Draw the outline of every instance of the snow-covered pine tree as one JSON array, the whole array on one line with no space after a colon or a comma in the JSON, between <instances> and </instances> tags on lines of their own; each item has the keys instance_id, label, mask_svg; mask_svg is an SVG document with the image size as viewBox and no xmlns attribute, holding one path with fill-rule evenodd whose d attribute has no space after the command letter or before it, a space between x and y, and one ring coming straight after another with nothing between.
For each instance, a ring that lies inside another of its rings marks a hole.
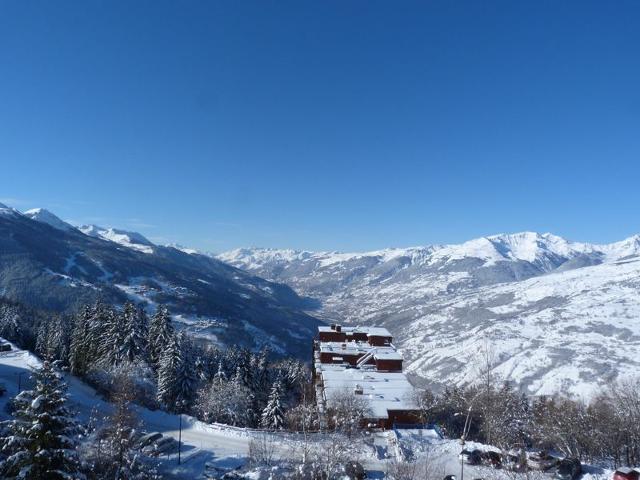
<instances>
[{"instance_id":1,"label":"snow-covered pine tree","mask_svg":"<svg viewBox=\"0 0 640 480\"><path fill-rule=\"evenodd\" d=\"M184 332L178 333L178 344L180 348L180 360L177 371L178 389L178 403L185 410L191 406L194 398L197 385L197 381L196 371L194 367L195 361L193 353L193 347L191 341Z\"/></svg>"},{"instance_id":2,"label":"snow-covered pine tree","mask_svg":"<svg viewBox=\"0 0 640 480\"><path fill-rule=\"evenodd\" d=\"M50 361L45 361L42 366L34 375L36 382L35 389L21 392L16 398L15 419L9 424L10 435L0 440L1 448L8 456L0 465L0 474L1 478L39 479L84 479L76 451L77 444L73 437L79 432L66 405L66 385Z\"/></svg>"},{"instance_id":3,"label":"snow-covered pine tree","mask_svg":"<svg viewBox=\"0 0 640 480\"><path fill-rule=\"evenodd\" d=\"M279 381L276 381L273 385L267 404L262 414L262 419L261 423L264 428L277 430L284 428L284 411L282 403L282 390Z\"/></svg>"},{"instance_id":4,"label":"snow-covered pine tree","mask_svg":"<svg viewBox=\"0 0 640 480\"><path fill-rule=\"evenodd\" d=\"M157 394L159 403L163 404L166 408L170 409L175 406L176 395L177 373L178 367L180 360L180 353L177 339L174 337L160 354L160 359L158 371L158 385Z\"/></svg>"},{"instance_id":5,"label":"snow-covered pine tree","mask_svg":"<svg viewBox=\"0 0 640 480\"><path fill-rule=\"evenodd\" d=\"M118 365L122 360L121 347L124 337L124 327L123 323L124 317L110 308L104 308L96 315L92 330L92 337L98 341L99 349L99 356L101 361L109 365Z\"/></svg>"},{"instance_id":6,"label":"snow-covered pine tree","mask_svg":"<svg viewBox=\"0 0 640 480\"><path fill-rule=\"evenodd\" d=\"M90 344L90 321L94 314L93 309L87 305L83 309L75 318L74 326L72 334L70 350L70 358L69 360L71 372L76 375L84 375L87 371L89 365L91 361L90 354L91 345Z\"/></svg>"},{"instance_id":7,"label":"snow-covered pine tree","mask_svg":"<svg viewBox=\"0 0 640 480\"><path fill-rule=\"evenodd\" d=\"M123 329L122 334L122 340L119 347L120 352L119 357L121 361L128 361L132 363L138 359L146 360L147 356L147 342L148 328L146 315L143 310L138 308L131 302L127 302L121 315L121 319L120 323Z\"/></svg>"},{"instance_id":8,"label":"snow-covered pine tree","mask_svg":"<svg viewBox=\"0 0 640 480\"><path fill-rule=\"evenodd\" d=\"M185 334L181 332L176 336L172 340L161 354L158 372L158 401L171 411L184 411L191 403L195 395L196 381L190 343Z\"/></svg>"},{"instance_id":9,"label":"snow-covered pine tree","mask_svg":"<svg viewBox=\"0 0 640 480\"><path fill-rule=\"evenodd\" d=\"M160 305L151 319L149 330L148 342L149 346L149 354L152 368L157 369L159 365L161 355L164 350L172 339L175 334L174 330L168 310L164 305Z\"/></svg>"},{"instance_id":10,"label":"snow-covered pine tree","mask_svg":"<svg viewBox=\"0 0 640 480\"><path fill-rule=\"evenodd\" d=\"M36 353L42 356L46 356L48 354L49 338L49 323L50 322L46 321L41 323L38 327L36 339L35 349Z\"/></svg>"},{"instance_id":11,"label":"snow-covered pine tree","mask_svg":"<svg viewBox=\"0 0 640 480\"><path fill-rule=\"evenodd\" d=\"M220 384L227 381L227 377L224 371L224 370L222 362L221 360L218 364L218 369L213 379L213 383L218 384Z\"/></svg>"}]
</instances>

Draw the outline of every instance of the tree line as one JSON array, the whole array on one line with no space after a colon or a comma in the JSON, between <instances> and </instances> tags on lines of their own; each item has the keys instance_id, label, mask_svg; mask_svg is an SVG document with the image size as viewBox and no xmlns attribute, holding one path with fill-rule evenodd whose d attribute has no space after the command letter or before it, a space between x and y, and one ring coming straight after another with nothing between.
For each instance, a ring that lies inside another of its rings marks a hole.
<instances>
[{"instance_id":1,"label":"tree line","mask_svg":"<svg viewBox=\"0 0 640 480\"><path fill-rule=\"evenodd\" d=\"M299 403L308 392L309 372L303 363L291 358L277 359L266 349L256 352L234 346L224 349L200 343L185 332L175 330L168 309L161 305L150 318L143 308L127 301L121 309L102 303L84 306L76 315L51 317L15 303L0 301L0 336L36 353L42 358L54 360L64 369L81 378L109 398L116 382L125 377L133 394L132 401L152 409L161 408L174 413L187 413L207 422L216 422L243 427L281 429L290 424L295 428Z\"/></svg>"},{"instance_id":2,"label":"tree line","mask_svg":"<svg viewBox=\"0 0 640 480\"><path fill-rule=\"evenodd\" d=\"M526 449L555 450L566 456L588 462L604 462L616 467L624 465L635 466L640 464L640 379L611 385L609 390L598 395L588 402L559 395L530 397L517 390L508 382L497 381L487 384L482 382L475 386L446 388L438 394L428 390L420 391L417 395L423 422L439 424L447 436L459 439L464 433L465 424L469 416L467 439L494 445L506 453Z\"/></svg>"}]
</instances>

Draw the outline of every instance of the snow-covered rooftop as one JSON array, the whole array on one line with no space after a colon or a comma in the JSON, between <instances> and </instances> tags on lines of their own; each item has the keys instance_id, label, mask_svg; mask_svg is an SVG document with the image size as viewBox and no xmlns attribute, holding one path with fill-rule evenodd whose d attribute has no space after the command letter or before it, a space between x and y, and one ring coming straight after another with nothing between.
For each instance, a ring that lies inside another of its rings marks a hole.
<instances>
[{"instance_id":1,"label":"snow-covered rooftop","mask_svg":"<svg viewBox=\"0 0 640 480\"><path fill-rule=\"evenodd\" d=\"M363 333L369 336L392 337L391 333L387 329L382 327L360 326L341 326L341 332L347 334L347 335L355 333ZM318 329L319 332L332 332L336 331L330 326L319 326Z\"/></svg>"},{"instance_id":2,"label":"snow-covered rooftop","mask_svg":"<svg viewBox=\"0 0 640 480\"><path fill-rule=\"evenodd\" d=\"M413 397L414 389L403 373L378 372L373 368L345 368L339 365L322 365L321 374L324 387L324 395L328 407L332 407L332 402L335 397L345 391L349 391L355 395L360 395L369 402L372 418L388 419L388 410L416 410L417 406ZM356 387L363 393L356 393Z\"/></svg>"},{"instance_id":3,"label":"snow-covered rooftop","mask_svg":"<svg viewBox=\"0 0 640 480\"><path fill-rule=\"evenodd\" d=\"M321 353L330 353L343 356L346 355L363 355L373 351L373 355L375 359L398 360L402 360L402 355L397 352L393 347L375 347L365 342L319 342L319 349Z\"/></svg>"}]
</instances>

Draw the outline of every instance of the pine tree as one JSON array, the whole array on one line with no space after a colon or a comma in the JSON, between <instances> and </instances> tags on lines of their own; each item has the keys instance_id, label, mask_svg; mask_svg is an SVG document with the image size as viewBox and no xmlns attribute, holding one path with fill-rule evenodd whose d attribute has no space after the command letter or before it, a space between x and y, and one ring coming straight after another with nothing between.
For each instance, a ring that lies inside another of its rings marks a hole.
<instances>
[{"instance_id":1,"label":"pine tree","mask_svg":"<svg viewBox=\"0 0 640 480\"><path fill-rule=\"evenodd\" d=\"M166 307L161 304L150 321L148 342L149 346L149 354L152 367L157 370L159 364L161 355L171 341L175 333L171 322L171 318Z\"/></svg>"},{"instance_id":2,"label":"pine tree","mask_svg":"<svg viewBox=\"0 0 640 480\"><path fill-rule=\"evenodd\" d=\"M11 435L1 439L2 451L10 455L0 465L0 475L4 478L39 479L80 479L84 478L80 471L80 467L76 451L77 444L73 438L77 431L77 427L66 405L66 386L59 373L55 371L50 361L45 361L40 369L35 372L36 390L24 391L17 396L15 418L10 425Z\"/></svg>"},{"instance_id":3,"label":"pine tree","mask_svg":"<svg viewBox=\"0 0 640 480\"><path fill-rule=\"evenodd\" d=\"M262 414L262 426L265 428L277 430L278 429L282 429L284 425L284 412L282 404L282 389L280 384L277 380L272 387L268 402Z\"/></svg>"},{"instance_id":4,"label":"pine tree","mask_svg":"<svg viewBox=\"0 0 640 480\"><path fill-rule=\"evenodd\" d=\"M218 384L220 384L227 381L227 377L224 371L222 362L221 360L218 364L218 369L213 379L213 383Z\"/></svg>"},{"instance_id":5,"label":"pine tree","mask_svg":"<svg viewBox=\"0 0 640 480\"><path fill-rule=\"evenodd\" d=\"M180 333L171 341L162 354L160 358L160 364L158 372L158 400L169 409L177 412L181 412L188 408L192 401L195 394L196 381L190 344L184 333Z\"/></svg>"},{"instance_id":6,"label":"pine tree","mask_svg":"<svg viewBox=\"0 0 640 480\"><path fill-rule=\"evenodd\" d=\"M194 368L195 361L193 354L193 348L190 340L183 332L178 336L180 351L180 360L176 374L178 382L178 398L177 396L178 405L181 405L183 409L188 409L192 403L195 395L197 381L196 372Z\"/></svg>"},{"instance_id":7,"label":"pine tree","mask_svg":"<svg viewBox=\"0 0 640 480\"><path fill-rule=\"evenodd\" d=\"M180 354L177 339L173 338L171 342L167 345L161 354L158 372L158 389L157 393L159 402L168 408L175 407L176 396L177 372L180 359Z\"/></svg>"},{"instance_id":8,"label":"pine tree","mask_svg":"<svg viewBox=\"0 0 640 480\"><path fill-rule=\"evenodd\" d=\"M110 308L106 308L98 313L96 319L101 323L95 322L93 326L92 333L93 339L98 341L99 349L99 356L101 360L109 365L117 365L122 361L121 347L124 337L124 325L123 323L124 317Z\"/></svg>"},{"instance_id":9,"label":"pine tree","mask_svg":"<svg viewBox=\"0 0 640 480\"><path fill-rule=\"evenodd\" d=\"M90 355L90 322L94 312L91 307L85 306L81 313L76 316L72 337L70 351L70 364L71 372L76 375L84 375L87 371L91 360Z\"/></svg>"},{"instance_id":10,"label":"pine tree","mask_svg":"<svg viewBox=\"0 0 640 480\"><path fill-rule=\"evenodd\" d=\"M36 342L35 349L36 353L43 357L48 355L49 341L49 322L45 321L40 324L37 331Z\"/></svg>"},{"instance_id":11,"label":"pine tree","mask_svg":"<svg viewBox=\"0 0 640 480\"><path fill-rule=\"evenodd\" d=\"M119 347L119 360L133 362L137 359L141 359L145 360L147 355L147 317L143 310L139 309L131 302L127 302L121 315L121 319L120 324L124 330L121 333L122 340Z\"/></svg>"}]
</instances>

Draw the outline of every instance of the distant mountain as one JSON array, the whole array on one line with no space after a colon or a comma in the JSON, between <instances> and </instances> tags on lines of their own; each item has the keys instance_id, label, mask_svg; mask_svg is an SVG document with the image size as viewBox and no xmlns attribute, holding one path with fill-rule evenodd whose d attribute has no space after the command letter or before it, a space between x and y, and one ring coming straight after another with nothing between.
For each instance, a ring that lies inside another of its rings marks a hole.
<instances>
[{"instance_id":1,"label":"distant mountain","mask_svg":"<svg viewBox=\"0 0 640 480\"><path fill-rule=\"evenodd\" d=\"M167 304L178 327L187 329L205 341L224 344L239 344L257 348L267 344L277 353L294 355L307 359L309 342L319 321L301 310L308 304L287 286L267 281L207 256L185 253L174 248L155 245L139 234L94 226L75 229L42 208L23 213L0 204L0 296L42 309L69 312L99 299L118 305L129 299L144 304L151 313L159 302Z\"/></svg>"},{"instance_id":2,"label":"distant mountain","mask_svg":"<svg viewBox=\"0 0 640 480\"><path fill-rule=\"evenodd\" d=\"M36 208L24 212L24 215L32 219L40 222L45 223L57 229L64 231L68 231L76 228L70 224L65 222L55 215L49 211L45 209L41 208Z\"/></svg>"},{"instance_id":3,"label":"distant mountain","mask_svg":"<svg viewBox=\"0 0 640 480\"><path fill-rule=\"evenodd\" d=\"M121 230L113 228L106 228L94 225L84 225L77 228L83 233L92 237L99 238L116 243L129 248L145 253L154 253L154 247L156 246L140 233Z\"/></svg>"},{"instance_id":4,"label":"distant mountain","mask_svg":"<svg viewBox=\"0 0 640 480\"><path fill-rule=\"evenodd\" d=\"M288 284L301 295L316 300L318 307L313 313L325 319L355 323L383 325L395 333L397 344L406 356L408 370L426 382L442 384L462 384L472 382L477 374L480 350L491 350L498 373L536 394L563 392L588 395L618 378L640 374L640 359L636 356L640 345L640 235L607 245L571 242L555 235L525 232L516 234L484 237L457 245L438 245L357 253L318 252L266 249L240 249L221 254L216 258L271 280Z\"/></svg>"}]
</instances>

